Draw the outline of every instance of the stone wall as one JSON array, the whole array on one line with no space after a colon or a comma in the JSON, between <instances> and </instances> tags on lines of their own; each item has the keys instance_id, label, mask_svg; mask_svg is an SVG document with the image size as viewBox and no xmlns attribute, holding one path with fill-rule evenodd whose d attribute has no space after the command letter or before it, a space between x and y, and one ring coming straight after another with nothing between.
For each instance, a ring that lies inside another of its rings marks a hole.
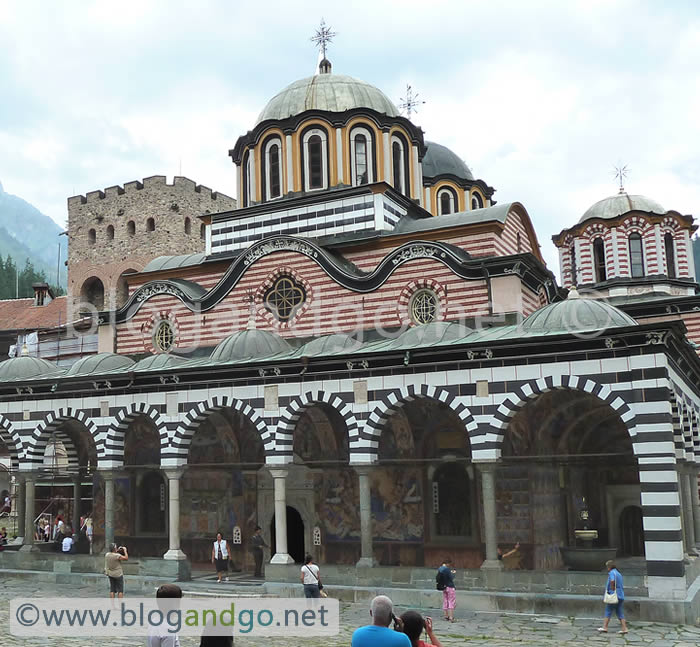
<instances>
[{"instance_id":1,"label":"stone wall","mask_svg":"<svg viewBox=\"0 0 700 647\"><path fill-rule=\"evenodd\" d=\"M185 177L175 177L172 184L167 183L165 176L153 176L140 181L135 181L74 197L68 198L68 289L74 306L89 284L100 286L94 279L101 281L104 292L102 307L107 308L122 304L127 292L124 280L119 279L124 272L141 270L149 261L158 256L203 252L205 247L201 234L200 215L231 210L237 206L234 199L200 185Z\"/></svg>"}]
</instances>

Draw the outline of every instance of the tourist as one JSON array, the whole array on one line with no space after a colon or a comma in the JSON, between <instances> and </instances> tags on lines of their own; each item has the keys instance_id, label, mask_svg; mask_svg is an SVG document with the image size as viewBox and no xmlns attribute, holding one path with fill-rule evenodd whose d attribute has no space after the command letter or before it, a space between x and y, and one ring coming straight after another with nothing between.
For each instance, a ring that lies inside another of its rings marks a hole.
<instances>
[{"instance_id":1,"label":"tourist","mask_svg":"<svg viewBox=\"0 0 700 647\"><path fill-rule=\"evenodd\" d=\"M255 562L255 577L262 577L263 547L268 547L262 536L260 526L256 526L254 534L251 539L251 549Z\"/></svg>"},{"instance_id":2,"label":"tourist","mask_svg":"<svg viewBox=\"0 0 700 647\"><path fill-rule=\"evenodd\" d=\"M442 647L441 643L434 634L433 627L432 618L428 617L424 618L421 614L415 611L408 611L400 616L403 623L403 632L409 637L412 647ZM419 638L425 629L430 642L428 644Z\"/></svg>"},{"instance_id":3,"label":"tourist","mask_svg":"<svg viewBox=\"0 0 700 647\"><path fill-rule=\"evenodd\" d=\"M320 570L318 566L313 564L312 555L306 554L304 564L301 568L301 573L300 578L303 586L305 598L320 598L322 585L320 579Z\"/></svg>"},{"instance_id":4,"label":"tourist","mask_svg":"<svg viewBox=\"0 0 700 647\"><path fill-rule=\"evenodd\" d=\"M0 514L9 514L11 511L11 499L8 493L4 498L3 502L2 509L0 509Z\"/></svg>"},{"instance_id":5,"label":"tourist","mask_svg":"<svg viewBox=\"0 0 700 647\"><path fill-rule=\"evenodd\" d=\"M43 523L43 531L44 535L43 540L47 544L50 540L51 528L50 523L46 518Z\"/></svg>"},{"instance_id":6,"label":"tourist","mask_svg":"<svg viewBox=\"0 0 700 647\"><path fill-rule=\"evenodd\" d=\"M497 559L502 560L506 559L517 553L520 545L518 541L513 548L505 554L499 546L498 550Z\"/></svg>"},{"instance_id":7,"label":"tourist","mask_svg":"<svg viewBox=\"0 0 700 647\"><path fill-rule=\"evenodd\" d=\"M623 578L621 574L617 569L614 561L608 560L605 564L608 571L606 590L606 594L610 595L615 594L617 599L615 603L606 603L604 622L602 627L598 628L598 632L608 633L608 626L614 610L621 625L621 630L617 633L624 634L628 634L628 629L623 610L624 597Z\"/></svg>"},{"instance_id":8,"label":"tourist","mask_svg":"<svg viewBox=\"0 0 700 647\"><path fill-rule=\"evenodd\" d=\"M381 595L376 597L371 601L370 612L372 624L356 629L352 636L351 647L411 647L411 639L402 631L403 625L402 621L394 616L392 600L386 596ZM389 629L389 625L394 619L395 630Z\"/></svg>"},{"instance_id":9,"label":"tourist","mask_svg":"<svg viewBox=\"0 0 700 647\"><path fill-rule=\"evenodd\" d=\"M128 552L125 546L119 547L114 543L110 545L110 550L105 556L105 568L104 572L108 576L110 585L110 598L114 599L116 594L119 598L123 598L124 583L123 576L123 571L121 561L128 561Z\"/></svg>"},{"instance_id":10,"label":"tourist","mask_svg":"<svg viewBox=\"0 0 700 647\"><path fill-rule=\"evenodd\" d=\"M93 551L93 544L92 546L93 538L93 524L92 520L91 515L88 515L85 520L84 525L85 523L85 532L88 540L89 546L89 554L92 555Z\"/></svg>"},{"instance_id":11,"label":"tourist","mask_svg":"<svg viewBox=\"0 0 700 647\"><path fill-rule=\"evenodd\" d=\"M62 549L62 553L66 554L69 553L74 552L74 543L70 529L71 528L66 528L66 534L63 538L61 542Z\"/></svg>"},{"instance_id":12,"label":"tourist","mask_svg":"<svg viewBox=\"0 0 700 647\"><path fill-rule=\"evenodd\" d=\"M164 622L160 625L156 625L149 628L149 633L147 643L147 647L180 647L179 636L171 631L173 627ZM164 584L157 589L156 596L157 600L176 599L182 598L182 591L180 587L175 584ZM159 601L159 607L162 611L165 617L171 608L167 603L161 604Z\"/></svg>"},{"instance_id":13,"label":"tourist","mask_svg":"<svg viewBox=\"0 0 700 647\"><path fill-rule=\"evenodd\" d=\"M222 533L218 532L216 540L213 542L212 555L212 562L215 566L217 574L217 583L220 583L226 574L225 580L228 581L228 563L230 554L227 541L222 538Z\"/></svg>"},{"instance_id":14,"label":"tourist","mask_svg":"<svg viewBox=\"0 0 700 647\"><path fill-rule=\"evenodd\" d=\"M452 562L450 558L446 558L441 566L438 570L443 586L443 605L444 619L454 623L454 612L456 604L456 596L454 578L456 572L452 567Z\"/></svg>"},{"instance_id":15,"label":"tourist","mask_svg":"<svg viewBox=\"0 0 700 647\"><path fill-rule=\"evenodd\" d=\"M6 548L4 548L8 543L7 537L8 535L7 531L5 527L0 528L0 551L2 551Z\"/></svg>"}]
</instances>

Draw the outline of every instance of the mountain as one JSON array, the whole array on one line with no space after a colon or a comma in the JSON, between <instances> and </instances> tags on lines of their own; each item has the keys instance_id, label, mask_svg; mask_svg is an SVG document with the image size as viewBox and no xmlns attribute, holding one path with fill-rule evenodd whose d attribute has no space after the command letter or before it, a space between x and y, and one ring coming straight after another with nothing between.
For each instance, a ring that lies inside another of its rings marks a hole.
<instances>
[{"instance_id":1,"label":"mountain","mask_svg":"<svg viewBox=\"0 0 700 647\"><path fill-rule=\"evenodd\" d=\"M24 267L27 257L37 271L43 271L50 283L55 284L58 258L58 247L61 246L61 257L59 279L60 286L66 287L67 281L65 262L67 256L67 237L58 235L63 231L61 227L31 204L19 197L5 192L0 182L0 254L4 259L9 254L20 268Z\"/></svg>"}]
</instances>

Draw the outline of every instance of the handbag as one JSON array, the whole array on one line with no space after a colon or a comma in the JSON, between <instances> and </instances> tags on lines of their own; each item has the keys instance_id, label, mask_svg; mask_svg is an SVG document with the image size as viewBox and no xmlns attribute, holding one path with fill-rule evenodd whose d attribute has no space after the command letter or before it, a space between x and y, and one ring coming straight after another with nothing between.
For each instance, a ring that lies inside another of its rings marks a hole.
<instances>
[{"instance_id":1,"label":"handbag","mask_svg":"<svg viewBox=\"0 0 700 647\"><path fill-rule=\"evenodd\" d=\"M328 597L327 593L323 590L323 585L316 575L311 570L308 566L305 565L305 567L310 574L316 579L320 595L323 599Z\"/></svg>"},{"instance_id":2,"label":"handbag","mask_svg":"<svg viewBox=\"0 0 700 647\"><path fill-rule=\"evenodd\" d=\"M607 587L603 599L604 604L617 605L619 602L617 592L613 591L612 593L608 592Z\"/></svg>"}]
</instances>

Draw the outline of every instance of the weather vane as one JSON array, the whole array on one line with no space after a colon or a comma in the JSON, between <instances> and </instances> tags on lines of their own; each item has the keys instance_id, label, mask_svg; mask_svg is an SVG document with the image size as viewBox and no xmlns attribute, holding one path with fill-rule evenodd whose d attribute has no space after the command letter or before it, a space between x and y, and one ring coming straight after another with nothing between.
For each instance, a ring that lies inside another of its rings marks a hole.
<instances>
[{"instance_id":1,"label":"weather vane","mask_svg":"<svg viewBox=\"0 0 700 647\"><path fill-rule=\"evenodd\" d=\"M331 31L331 28L327 26L323 17L321 20L320 27L315 31L315 35L310 40L316 44L320 49L323 59L326 59L326 47L338 33Z\"/></svg>"},{"instance_id":2,"label":"weather vane","mask_svg":"<svg viewBox=\"0 0 700 647\"><path fill-rule=\"evenodd\" d=\"M627 177L630 169L625 165L621 166L615 166L615 177L619 182L619 194L625 194L624 181Z\"/></svg>"},{"instance_id":3,"label":"weather vane","mask_svg":"<svg viewBox=\"0 0 700 647\"><path fill-rule=\"evenodd\" d=\"M400 98L401 104L400 102L399 107L402 111L406 110L407 118L410 119L412 112L417 112L417 106L425 104L424 100L418 100L419 93L413 94L412 86L407 83L406 90L406 98Z\"/></svg>"}]
</instances>

